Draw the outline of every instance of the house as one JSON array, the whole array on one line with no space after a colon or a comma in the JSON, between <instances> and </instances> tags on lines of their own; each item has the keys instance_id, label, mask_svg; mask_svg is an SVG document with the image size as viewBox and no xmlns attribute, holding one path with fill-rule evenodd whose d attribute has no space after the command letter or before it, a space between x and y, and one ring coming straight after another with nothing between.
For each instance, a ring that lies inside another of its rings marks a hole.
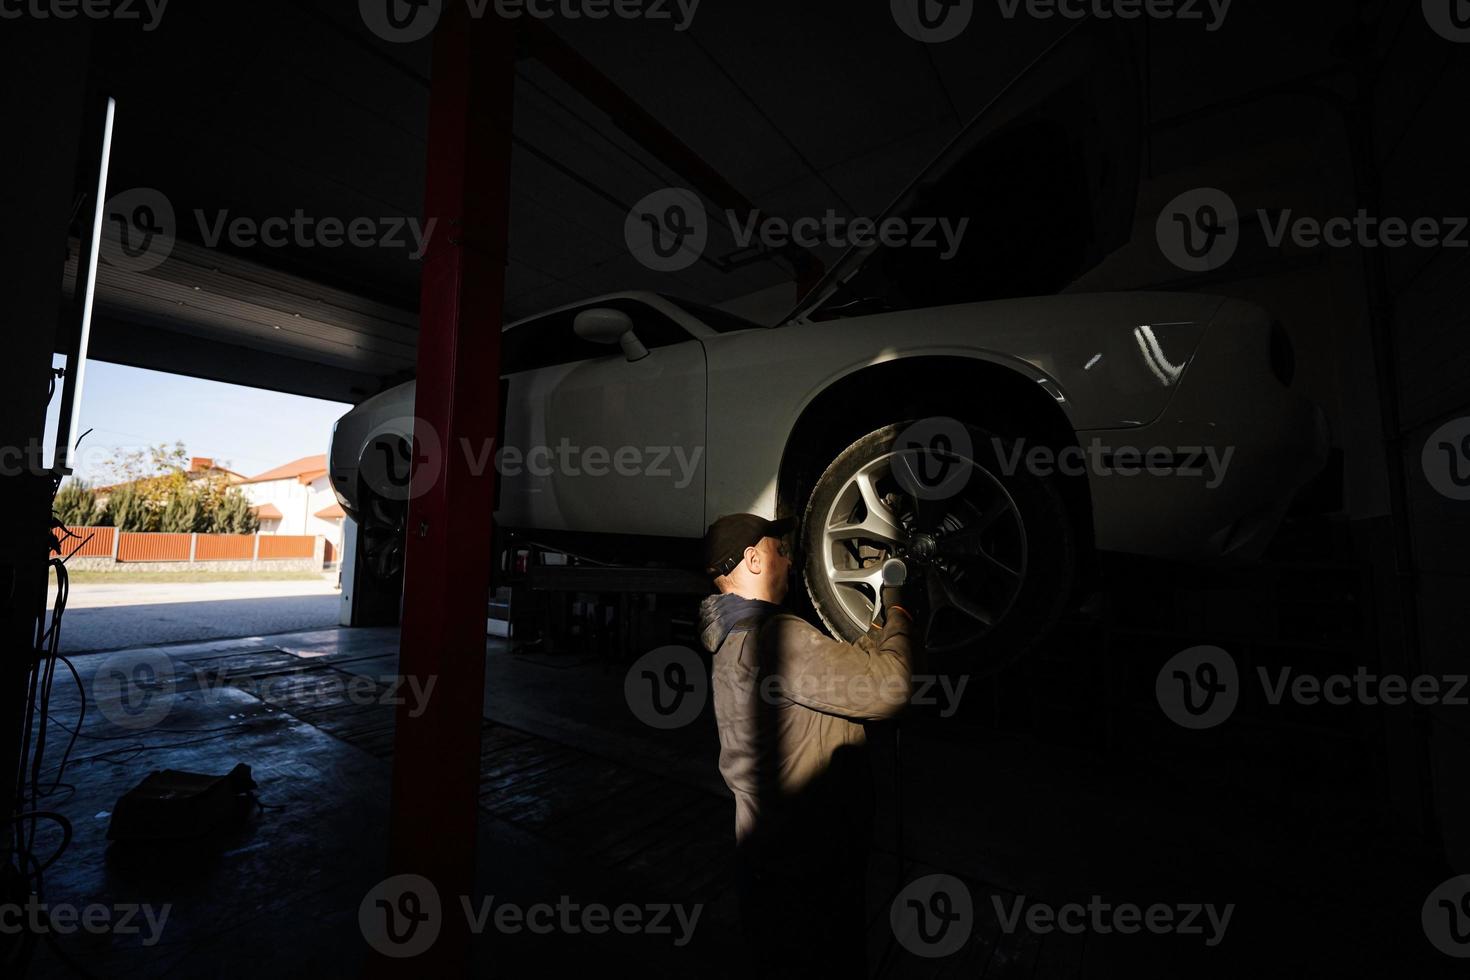
<instances>
[{"instance_id":1,"label":"house","mask_svg":"<svg viewBox=\"0 0 1470 980\"><path fill-rule=\"evenodd\" d=\"M219 474L223 476L227 484L232 485L242 483L247 479L244 475L217 464L213 458L207 457L191 457L189 468L186 472L186 477L192 482L213 474Z\"/></svg>"},{"instance_id":2,"label":"house","mask_svg":"<svg viewBox=\"0 0 1470 980\"><path fill-rule=\"evenodd\" d=\"M243 483L247 479L244 475L217 464L212 457L191 457L189 467L185 472L185 477L190 483L209 478L223 478L225 483L232 486ZM112 484L94 487L96 504L99 508L105 506L113 493L121 487L137 481L129 481L129 483ZM144 480L155 480L159 477L149 477Z\"/></svg>"},{"instance_id":3,"label":"house","mask_svg":"<svg viewBox=\"0 0 1470 980\"><path fill-rule=\"evenodd\" d=\"M259 519L261 533L291 535L322 535L327 542L326 561L335 561L340 554L345 515L330 486L325 453L303 457L244 480L238 485L252 504L252 510Z\"/></svg>"}]
</instances>

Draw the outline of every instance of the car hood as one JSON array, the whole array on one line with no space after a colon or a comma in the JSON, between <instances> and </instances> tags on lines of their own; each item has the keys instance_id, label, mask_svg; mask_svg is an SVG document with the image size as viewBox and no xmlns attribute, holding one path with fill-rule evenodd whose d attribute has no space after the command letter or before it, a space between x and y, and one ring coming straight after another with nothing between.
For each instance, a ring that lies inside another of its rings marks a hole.
<instances>
[{"instance_id":1,"label":"car hood","mask_svg":"<svg viewBox=\"0 0 1470 980\"><path fill-rule=\"evenodd\" d=\"M1056 41L979 113L877 220L902 219L917 233L928 223L935 247L869 245L851 248L786 319L788 323L1060 292L1129 239L1134 223L1143 128L1142 83L1134 31L1115 22L1085 21ZM946 226L950 235L962 230L956 250L943 258Z\"/></svg>"}]
</instances>

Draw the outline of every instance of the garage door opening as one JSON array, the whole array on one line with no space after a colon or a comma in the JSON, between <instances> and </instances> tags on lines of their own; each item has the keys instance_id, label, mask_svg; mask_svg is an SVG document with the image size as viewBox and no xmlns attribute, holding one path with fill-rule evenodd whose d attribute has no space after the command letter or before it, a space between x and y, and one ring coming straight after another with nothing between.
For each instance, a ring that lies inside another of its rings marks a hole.
<instances>
[{"instance_id":1,"label":"garage door opening","mask_svg":"<svg viewBox=\"0 0 1470 980\"><path fill-rule=\"evenodd\" d=\"M327 480L325 454L333 423L350 405L94 360L89 362L81 417L83 430L72 456L73 473L61 483L53 511L61 525L69 575L68 613L61 651L77 653L332 626L340 620L339 572L347 519Z\"/></svg>"}]
</instances>

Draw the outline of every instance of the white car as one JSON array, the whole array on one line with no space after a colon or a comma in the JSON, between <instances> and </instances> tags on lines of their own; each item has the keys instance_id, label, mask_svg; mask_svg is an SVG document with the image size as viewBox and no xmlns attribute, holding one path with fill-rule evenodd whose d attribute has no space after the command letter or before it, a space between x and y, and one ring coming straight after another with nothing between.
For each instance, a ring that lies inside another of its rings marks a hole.
<instances>
[{"instance_id":1,"label":"white car","mask_svg":"<svg viewBox=\"0 0 1470 980\"><path fill-rule=\"evenodd\" d=\"M498 468L497 528L603 561L694 564L694 544L722 513L801 514L804 578L816 611L835 634L854 638L871 620L876 568L893 553L924 563L933 590L932 647L964 646L1008 620L1017 637L1033 637L1060 613L1080 557L1093 549L1188 561L1257 556L1296 490L1320 468L1328 445L1320 411L1290 390L1289 344L1266 312L1251 304L1206 296L1161 293L1081 295L992 302L763 328L653 294L626 292L510 325L503 340L504 438L498 446L450 446L428 435L417 449L427 479L450 451ZM414 396L410 382L365 401L336 423L330 454L330 479L345 509L357 517L386 577L398 576Z\"/></svg>"},{"instance_id":2,"label":"white car","mask_svg":"<svg viewBox=\"0 0 1470 980\"><path fill-rule=\"evenodd\" d=\"M1321 411L1292 390L1291 342L1266 309L1217 296L1162 292L1079 293L1066 291L1125 239L1133 227L1134 149L1126 139L1074 141L1072 130L1105 110L1088 100L1117 99L1118 71L1088 75L1100 50L1092 40L1084 58L1068 53L1059 76L1032 72L981 116L887 214L980 215L986 220L951 258L873 245L843 260L782 325L768 328L664 295L635 291L604 296L510 324L502 335L502 442L494 447L448 446L434 433L413 432L414 385L405 384L365 401L336 423L329 472L341 504L361 522L370 566L391 583L399 573L408 457L417 453L425 480L442 454L464 452L482 465L498 451L496 529L601 561L696 566L696 544L715 517L731 512L801 516L797 554L810 602L831 633L853 639L871 623L879 565L890 555L906 556L925 575L931 604L925 627L931 649L969 648L981 638L995 652L1023 649L1063 613L1082 559L1097 550L1187 561L1259 556L1293 496L1323 465L1328 440ZM1005 173L1005 194L984 190Z\"/></svg>"}]
</instances>

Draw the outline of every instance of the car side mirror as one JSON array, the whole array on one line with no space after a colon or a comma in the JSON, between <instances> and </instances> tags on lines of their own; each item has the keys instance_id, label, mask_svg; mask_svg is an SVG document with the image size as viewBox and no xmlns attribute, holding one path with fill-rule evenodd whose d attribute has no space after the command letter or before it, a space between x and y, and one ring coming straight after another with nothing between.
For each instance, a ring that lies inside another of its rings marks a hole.
<instances>
[{"instance_id":1,"label":"car side mirror","mask_svg":"<svg viewBox=\"0 0 1470 980\"><path fill-rule=\"evenodd\" d=\"M638 361L650 353L635 334L631 318L624 311L608 308L593 308L577 313L573 324L574 332L579 338L601 344L619 344L629 362Z\"/></svg>"}]
</instances>

